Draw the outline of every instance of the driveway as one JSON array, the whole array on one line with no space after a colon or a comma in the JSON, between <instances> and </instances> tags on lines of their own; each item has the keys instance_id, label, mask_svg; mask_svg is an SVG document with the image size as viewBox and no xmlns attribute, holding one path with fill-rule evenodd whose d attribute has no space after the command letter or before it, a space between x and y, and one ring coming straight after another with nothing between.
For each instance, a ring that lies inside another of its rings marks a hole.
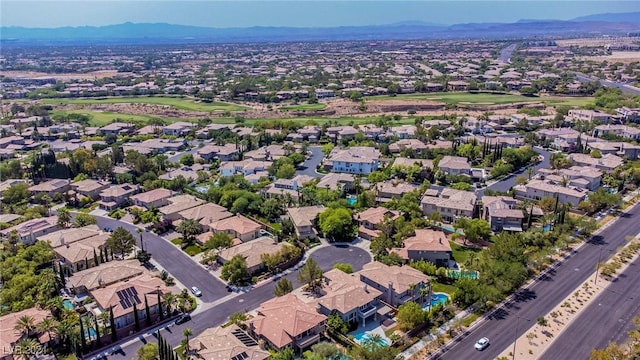
<instances>
[{"instance_id":1,"label":"driveway","mask_svg":"<svg viewBox=\"0 0 640 360\"><path fill-rule=\"evenodd\" d=\"M296 170L296 175L305 175L317 178L325 176L316 172L317 167L322 161L324 157L321 146L311 146L307 148L310 153L310 155L304 163L299 166L297 172Z\"/></svg>"},{"instance_id":2,"label":"driveway","mask_svg":"<svg viewBox=\"0 0 640 360\"><path fill-rule=\"evenodd\" d=\"M161 330L163 337L174 346L178 346L183 337L182 332L184 328L191 328L195 337L205 330L225 323L230 315L236 312L250 311L257 308L261 303L274 297L273 292L277 281L273 281L234 297L226 301L194 315L191 320L181 325L171 325L165 329ZM363 265L372 260L369 254L363 249L353 246L328 246L315 251L310 257L314 259L323 270L330 270L334 264L340 262L350 263L355 271L362 269ZM122 346L122 352L108 357L118 359L132 359L137 349L143 345L143 341L135 340ZM295 288L303 285L297 282L298 269L284 277L292 281ZM157 342L151 330L147 337L149 341ZM224 292L225 296L229 293Z\"/></svg>"},{"instance_id":3,"label":"driveway","mask_svg":"<svg viewBox=\"0 0 640 360\"><path fill-rule=\"evenodd\" d=\"M524 172L512 174L489 186L485 188L476 190L477 197L482 197L485 190L490 189L496 191L507 192L515 185L515 181L518 176L528 176L526 170ZM543 156L544 159L540 162L534 165L528 167L533 167L534 171L532 175L537 173L539 169L544 168L550 168L550 158L552 153L539 147L535 147L534 150L538 153Z\"/></svg>"},{"instance_id":4,"label":"driveway","mask_svg":"<svg viewBox=\"0 0 640 360\"><path fill-rule=\"evenodd\" d=\"M204 302L212 302L221 298L227 295L225 284L212 275L182 251L170 243L154 233L150 232L143 232L142 236L145 250L152 254L152 258L173 277L179 282L187 287L195 286L199 287L202 292L202 296L200 299ZM99 228L109 227L113 229L119 227L123 227L134 235L139 247L140 237L136 231L137 227L133 225L114 219L108 217L96 216Z\"/></svg>"}]
</instances>

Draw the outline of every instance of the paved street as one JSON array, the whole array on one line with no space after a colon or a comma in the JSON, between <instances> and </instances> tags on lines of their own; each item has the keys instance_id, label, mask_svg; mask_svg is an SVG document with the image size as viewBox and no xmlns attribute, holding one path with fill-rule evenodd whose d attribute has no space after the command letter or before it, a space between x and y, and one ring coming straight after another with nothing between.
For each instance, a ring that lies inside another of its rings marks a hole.
<instances>
[{"instance_id":1,"label":"paved street","mask_svg":"<svg viewBox=\"0 0 640 360\"><path fill-rule=\"evenodd\" d=\"M537 318L545 315L567 296L573 292L575 288L592 274L601 255L613 250L625 243L625 236L640 234L640 205L635 205L632 209L578 250L575 254L528 289L520 291L514 303L503 309L498 310L488 317L486 321L470 331L466 337L452 345L450 350L435 359L493 359L535 324ZM473 346L478 339L485 336L491 340L491 345L482 352L476 351ZM598 326L594 333L601 334ZM586 327L582 331L595 327ZM585 343L586 347L593 344Z\"/></svg>"},{"instance_id":2,"label":"paved street","mask_svg":"<svg viewBox=\"0 0 640 360\"><path fill-rule=\"evenodd\" d=\"M275 287L276 281L272 282L253 289L246 293L238 295L220 304L203 311L193 316L192 320L180 325L171 325L162 330L163 337L173 345L178 346L182 338L182 329L191 328L195 336L208 328L220 325L227 321L228 317L235 312L252 310L256 308L263 302L273 297L273 291ZM311 256L323 270L329 270L336 262L346 262L351 264L354 271L358 271L367 263L371 261L371 257L365 250L352 246L328 246L314 252ZM121 348L124 351L109 358L121 358L130 359L144 342L135 341ZM301 286L297 280L298 271L294 271L286 276L297 287ZM155 341L155 337L151 337L150 341Z\"/></svg>"},{"instance_id":3,"label":"paved street","mask_svg":"<svg viewBox=\"0 0 640 360\"><path fill-rule=\"evenodd\" d=\"M311 153L309 157L299 168L296 172L296 175L305 175L310 176L315 178L319 178L324 175L316 172L316 167L320 164L324 157L321 146L310 146L307 150Z\"/></svg>"},{"instance_id":4,"label":"paved street","mask_svg":"<svg viewBox=\"0 0 640 360\"><path fill-rule=\"evenodd\" d=\"M572 72L575 76L578 81L583 82L599 81L599 83L603 86L616 88L624 92L630 93L636 95L640 95L640 88L634 87L624 83L616 82L607 80L599 79L598 78L589 76L585 74L576 72Z\"/></svg>"},{"instance_id":5,"label":"paved street","mask_svg":"<svg viewBox=\"0 0 640 360\"><path fill-rule=\"evenodd\" d=\"M499 61L506 64L510 62L510 59L518 44L512 44L502 49L498 58Z\"/></svg>"},{"instance_id":6,"label":"paved street","mask_svg":"<svg viewBox=\"0 0 640 360\"><path fill-rule=\"evenodd\" d=\"M483 195L485 190L490 189L495 191L499 191L506 192L515 185L515 181L518 176L528 176L526 170L521 173L515 174L510 175L493 184L490 185L484 189L480 189L476 191L477 196L480 197ZM534 150L545 158L539 163L532 166L534 170L533 175L537 173L539 169L544 168L550 168L550 157L552 153L543 149L539 147L534 148Z\"/></svg>"},{"instance_id":7,"label":"paved street","mask_svg":"<svg viewBox=\"0 0 640 360\"><path fill-rule=\"evenodd\" d=\"M640 258L638 258L621 274L615 282L609 282L599 279L597 284L601 286L607 286L606 290L600 295L555 339L553 343L541 356L541 360L553 360L563 358L565 354L571 354L574 359L588 359L593 348L605 348L610 341L618 343L625 342L628 332L636 327L633 323L633 318L640 315L640 285L640 272L638 268L640 264Z\"/></svg>"}]
</instances>

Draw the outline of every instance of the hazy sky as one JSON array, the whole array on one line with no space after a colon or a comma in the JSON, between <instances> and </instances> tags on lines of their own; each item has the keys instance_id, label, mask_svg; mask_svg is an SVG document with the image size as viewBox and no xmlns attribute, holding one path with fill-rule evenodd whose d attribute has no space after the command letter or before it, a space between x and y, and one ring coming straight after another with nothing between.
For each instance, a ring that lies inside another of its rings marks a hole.
<instances>
[{"instance_id":1,"label":"hazy sky","mask_svg":"<svg viewBox=\"0 0 640 360\"><path fill-rule=\"evenodd\" d=\"M407 21L419 21L442 24L474 22L511 22L523 19L569 19L595 13L640 11L640 0L613 1L539 0L501 0L495 1L473 0L423 0L413 1L391 0L356 1L350 0L293 0L289 1L249 0L220 1L216 0L187 1L129 0L84 0L70 1L48 0L33 1L27 0L0 0L0 22L1 26L50 27L94 25L98 26L127 22L144 23L155 22L214 27L278 26L313 27L386 24Z\"/></svg>"}]
</instances>

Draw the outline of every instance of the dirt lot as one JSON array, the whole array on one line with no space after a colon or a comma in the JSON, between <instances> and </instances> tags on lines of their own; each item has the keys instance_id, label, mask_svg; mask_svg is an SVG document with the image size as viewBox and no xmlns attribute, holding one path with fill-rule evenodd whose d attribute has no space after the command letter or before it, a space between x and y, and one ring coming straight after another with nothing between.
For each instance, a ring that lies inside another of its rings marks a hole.
<instances>
[{"instance_id":1,"label":"dirt lot","mask_svg":"<svg viewBox=\"0 0 640 360\"><path fill-rule=\"evenodd\" d=\"M112 77L117 75L128 76L128 73L119 73L114 70L105 70L103 71L98 71L87 73L78 74L72 73L55 74L35 72L23 71L4 71L0 72L0 75L3 75L7 77L23 77L28 78L49 77L64 81L75 80L89 80L100 79L108 77Z\"/></svg>"}]
</instances>

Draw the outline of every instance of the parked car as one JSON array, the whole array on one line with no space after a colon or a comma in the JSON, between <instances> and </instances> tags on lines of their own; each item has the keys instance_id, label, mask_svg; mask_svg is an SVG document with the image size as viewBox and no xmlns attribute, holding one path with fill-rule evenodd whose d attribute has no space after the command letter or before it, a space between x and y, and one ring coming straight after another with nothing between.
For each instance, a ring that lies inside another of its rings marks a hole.
<instances>
[{"instance_id":1,"label":"parked car","mask_svg":"<svg viewBox=\"0 0 640 360\"><path fill-rule=\"evenodd\" d=\"M490 343L488 338L486 337L484 337L482 338L476 342L474 346L476 350L482 351L483 350L487 347L488 347Z\"/></svg>"},{"instance_id":2,"label":"parked car","mask_svg":"<svg viewBox=\"0 0 640 360\"><path fill-rule=\"evenodd\" d=\"M188 314L184 314L175 320L175 324L178 325L182 324L190 320L191 320L191 316Z\"/></svg>"},{"instance_id":3,"label":"parked car","mask_svg":"<svg viewBox=\"0 0 640 360\"><path fill-rule=\"evenodd\" d=\"M198 287L193 286L192 288L191 286L191 292L197 297L203 296L202 295L202 293Z\"/></svg>"}]
</instances>

